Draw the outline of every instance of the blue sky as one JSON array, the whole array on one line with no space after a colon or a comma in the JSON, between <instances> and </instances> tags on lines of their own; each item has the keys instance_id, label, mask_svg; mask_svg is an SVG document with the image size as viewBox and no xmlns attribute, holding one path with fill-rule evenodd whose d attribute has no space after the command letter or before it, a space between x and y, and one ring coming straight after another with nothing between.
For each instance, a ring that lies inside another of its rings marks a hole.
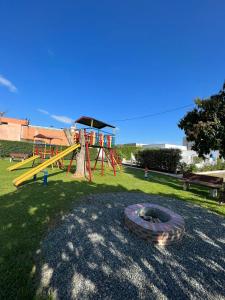
<instances>
[{"instance_id":1,"label":"blue sky","mask_svg":"<svg viewBox=\"0 0 225 300\"><path fill-rule=\"evenodd\" d=\"M10 1L2 0L0 4L0 111L7 110L10 117L29 118L32 124L60 127L69 126L69 122L83 115L92 116L110 122L118 127L118 142L141 142L145 143L160 142L181 143L183 133L177 127L178 120L184 115L188 108L157 116L124 122L114 121L143 115L152 114L190 104L197 97L206 97L218 91L221 87L225 78L225 0L173 1L131 1L109 1L56 1Z\"/></svg>"}]
</instances>

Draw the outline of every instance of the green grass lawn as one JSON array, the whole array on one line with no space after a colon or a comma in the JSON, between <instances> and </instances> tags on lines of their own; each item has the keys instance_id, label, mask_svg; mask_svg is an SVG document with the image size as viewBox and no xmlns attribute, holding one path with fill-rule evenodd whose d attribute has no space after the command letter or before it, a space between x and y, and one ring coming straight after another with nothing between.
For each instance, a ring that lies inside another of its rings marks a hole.
<instances>
[{"instance_id":1,"label":"green grass lawn","mask_svg":"<svg viewBox=\"0 0 225 300\"><path fill-rule=\"evenodd\" d=\"M0 160L0 270L0 299L32 299L35 294L35 267L37 256L36 252L39 248L42 239L50 227L55 225L60 216L67 212L75 205L79 203L79 198L85 194L94 193L125 191L137 191L171 197L175 197L185 201L189 201L207 208L221 214L225 215L225 207L219 205L214 201L209 198L207 190L195 187L186 192L182 190L180 182L176 179L161 175L151 173L149 180L144 180L144 175L142 170L136 170L125 168L114 177L111 171L106 171L106 175L102 177L98 170L94 175L94 179L92 183L85 181L74 180L70 175L66 176L66 173L59 169L49 170L49 183L47 187L42 186L41 175L35 183L31 181L17 189L12 184L12 180L22 173L26 171L26 169L11 172L5 171L10 162Z\"/></svg>"}]
</instances>

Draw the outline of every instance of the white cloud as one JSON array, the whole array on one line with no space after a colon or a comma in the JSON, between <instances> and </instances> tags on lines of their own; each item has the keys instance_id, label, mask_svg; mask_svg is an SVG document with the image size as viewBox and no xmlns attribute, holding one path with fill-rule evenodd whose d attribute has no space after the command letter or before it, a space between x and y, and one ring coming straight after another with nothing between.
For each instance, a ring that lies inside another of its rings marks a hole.
<instances>
[{"instance_id":1,"label":"white cloud","mask_svg":"<svg viewBox=\"0 0 225 300\"><path fill-rule=\"evenodd\" d=\"M37 110L37 111L43 114L48 115L53 119L54 119L59 122L67 124L69 124L73 123L74 120L66 116L62 116L51 114L46 110L40 108L38 109Z\"/></svg>"},{"instance_id":2,"label":"white cloud","mask_svg":"<svg viewBox=\"0 0 225 300\"><path fill-rule=\"evenodd\" d=\"M51 115L51 119L52 118L62 123L69 124L73 123L74 120L70 118L65 116Z\"/></svg>"},{"instance_id":3,"label":"white cloud","mask_svg":"<svg viewBox=\"0 0 225 300\"><path fill-rule=\"evenodd\" d=\"M0 75L0 85L1 85L5 87L11 92L15 93L17 92L17 88L16 87L12 82L7 79L2 75Z\"/></svg>"},{"instance_id":4,"label":"white cloud","mask_svg":"<svg viewBox=\"0 0 225 300\"><path fill-rule=\"evenodd\" d=\"M43 109L38 109L36 110L43 114L48 115L49 115L49 112Z\"/></svg>"}]
</instances>

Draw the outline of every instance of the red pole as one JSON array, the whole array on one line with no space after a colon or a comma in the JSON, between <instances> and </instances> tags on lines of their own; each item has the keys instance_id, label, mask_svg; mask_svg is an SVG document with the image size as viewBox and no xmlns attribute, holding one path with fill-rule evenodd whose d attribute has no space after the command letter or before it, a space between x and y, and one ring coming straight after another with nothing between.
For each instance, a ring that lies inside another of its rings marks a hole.
<instances>
[{"instance_id":1,"label":"red pole","mask_svg":"<svg viewBox=\"0 0 225 300\"><path fill-rule=\"evenodd\" d=\"M87 163L87 167L89 174L89 180L91 183L92 179L91 168L90 162L90 158L89 151L88 142L86 142L86 151Z\"/></svg>"},{"instance_id":2,"label":"red pole","mask_svg":"<svg viewBox=\"0 0 225 300\"><path fill-rule=\"evenodd\" d=\"M71 158L70 163L68 167L66 175L68 175L68 173L69 173L74 159L75 153L75 152L74 150Z\"/></svg>"},{"instance_id":3,"label":"red pole","mask_svg":"<svg viewBox=\"0 0 225 300\"><path fill-rule=\"evenodd\" d=\"M113 166L111 161L110 152L108 153L106 150L106 149L104 149L105 155L108 161L113 168ZM109 149L107 149L107 150L108 150Z\"/></svg>"},{"instance_id":4,"label":"red pole","mask_svg":"<svg viewBox=\"0 0 225 300\"><path fill-rule=\"evenodd\" d=\"M102 150L102 154L101 167L101 174L103 177L104 173L104 150L103 149L105 148L101 148Z\"/></svg>"},{"instance_id":5,"label":"red pole","mask_svg":"<svg viewBox=\"0 0 225 300\"><path fill-rule=\"evenodd\" d=\"M112 168L113 166L114 176L116 176L116 171L114 161L113 151L114 150L110 149L110 153Z\"/></svg>"},{"instance_id":6,"label":"red pole","mask_svg":"<svg viewBox=\"0 0 225 300\"><path fill-rule=\"evenodd\" d=\"M97 162L100 154L101 148L100 148L96 159L95 160L95 164L93 170L97 169L96 168Z\"/></svg>"}]
</instances>

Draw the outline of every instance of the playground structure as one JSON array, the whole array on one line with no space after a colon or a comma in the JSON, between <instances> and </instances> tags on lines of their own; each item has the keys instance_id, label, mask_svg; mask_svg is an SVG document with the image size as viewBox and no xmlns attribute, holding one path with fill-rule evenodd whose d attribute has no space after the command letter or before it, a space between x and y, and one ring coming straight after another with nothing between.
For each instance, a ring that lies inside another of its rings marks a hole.
<instances>
[{"instance_id":1,"label":"playground structure","mask_svg":"<svg viewBox=\"0 0 225 300\"><path fill-rule=\"evenodd\" d=\"M113 170L114 176L116 176L116 167L120 168L120 162L119 158L116 153L115 148L115 126L106 123L95 119L90 117L85 117L83 116L75 121L74 134L74 142L79 143L84 150L84 157L81 159L84 163L84 170L83 174L86 174L90 182L92 179L92 174L96 169L98 161L102 162L101 163L101 175L104 176L104 170L105 162L107 162L109 167L110 165ZM92 169L91 166L89 148L98 148L98 153L95 159L94 167ZM67 173L70 172L71 167L76 154L74 150L71 158L70 163L68 167ZM113 133L104 131L102 129L107 127L113 130ZM80 126L82 125L87 127L78 128L78 124Z\"/></svg>"},{"instance_id":2,"label":"playground structure","mask_svg":"<svg viewBox=\"0 0 225 300\"><path fill-rule=\"evenodd\" d=\"M29 179L35 178L38 173L45 170L47 167L56 165L60 168L64 168L63 159L70 154L70 161L67 170L67 174L70 172L72 164L76 159L76 170L75 177L87 177L89 181L92 181L93 172L96 168L99 161L101 162L101 175L104 175L104 166L106 161L111 168L112 166L114 177L116 174L116 167L120 168L120 161L115 150L115 132L111 133L101 130L106 127L107 127L115 131L115 127L106 123L90 117L85 117L83 116L75 121L75 125L72 130L67 130L66 135L67 135L70 146L63 150L55 145L51 145L51 140L54 137L48 137L41 135L37 135L34 137L33 152L33 156L8 168L9 171L15 170L29 162L33 162L32 168L15 179L13 180L13 184L17 187ZM97 148L98 152L93 169L91 166L89 148ZM37 159L42 160L40 164L34 167L34 163ZM43 139L50 141L43 143ZM78 129L77 126L84 126Z\"/></svg>"},{"instance_id":3,"label":"playground structure","mask_svg":"<svg viewBox=\"0 0 225 300\"><path fill-rule=\"evenodd\" d=\"M52 140L55 139L60 139L55 137L50 136L46 136L42 134L38 134L34 136L33 147L33 155L38 155L43 159L44 159L57 155L61 150L62 152L62 146L60 146L52 144Z\"/></svg>"},{"instance_id":4,"label":"playground structure","mask_svg":"<svg viewBox=\"0 0 225 300\"><path fill-rule=\"evenodd\" d=\"M48 136L40 134L34 136L33 143L33 151L32 156L26 159L7 168L8 171L12 171L24 166L25 165L31 162L32 162L32 168L38 159L42 162L46 159L52 157L56 155L61 151L62 151L62 146L54 145L51 144L52 139L57 139L54 137ZM59 161L60 162L57 162L59 168L61 163L63 167L63 162Z\"/></svg>"}]
</instances>

